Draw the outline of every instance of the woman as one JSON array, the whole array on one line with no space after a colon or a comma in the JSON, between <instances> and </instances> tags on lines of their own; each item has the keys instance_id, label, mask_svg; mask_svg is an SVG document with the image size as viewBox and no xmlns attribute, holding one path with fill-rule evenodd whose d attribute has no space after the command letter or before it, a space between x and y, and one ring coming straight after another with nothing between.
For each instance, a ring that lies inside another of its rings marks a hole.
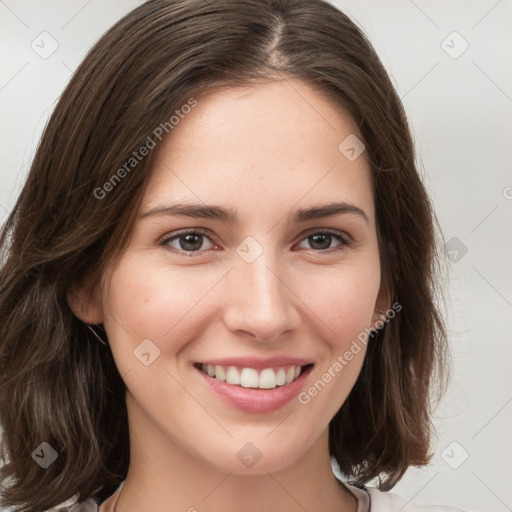
<instances>
[{"instance_id":1,"label":"woman","mask_svg":"<svg viewBox=\"0 0 512 512\"><path fill-rule=\"evenodd\" d=\"M431 390L442 392L446 384L446 332L435 302L439 259L435 237L436 219L414 164L414 149L403 107L382 65L365 36L344 14L323 0L232 0L226 1L150 0L125 16L99 40L76 71L46 127L27 180L0 238L5 255L1 273L0 399L3 433L4 506L16 506L20 512L39 510L119 512L147 510L322 510L358 511L418 510L390 491L410 466L429 464ZM331 457L346 478L344 482L332 472ZM365 485L376 478L379 488Z\"/></svg>"}]
</instances>

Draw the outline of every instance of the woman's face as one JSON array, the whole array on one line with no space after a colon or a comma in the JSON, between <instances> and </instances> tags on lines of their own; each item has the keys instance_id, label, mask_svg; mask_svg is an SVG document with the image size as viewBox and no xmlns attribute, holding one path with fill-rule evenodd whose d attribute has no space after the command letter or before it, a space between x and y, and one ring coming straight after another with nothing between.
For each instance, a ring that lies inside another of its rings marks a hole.
<instances>
[{"instance_id":1,"label":"woman's face","mask_svg":"<svg viewBox=\"0 0 512 512\"><path fill-rule=\"evenodd\" d=\"M132 442L170 456L178 451L226 471L251 474L282 470L316 448L326 454L328 424L347 397L358 376L366 348L357 338L379 318L375 311L386 307L379 297L380 268L369 165L354 134L358 134L355 124L341 109L296 79L242 88L233 88L196 97L198 104L175 125L169 137L160 143L154 169L128 248L105 278L93 306L96 323L103 321L117 366L126 384ZM335 203L343 205L333 215L321 209ZM209 377L199 369L201 364L211 364Z\"/></svg>"}]
</instances>

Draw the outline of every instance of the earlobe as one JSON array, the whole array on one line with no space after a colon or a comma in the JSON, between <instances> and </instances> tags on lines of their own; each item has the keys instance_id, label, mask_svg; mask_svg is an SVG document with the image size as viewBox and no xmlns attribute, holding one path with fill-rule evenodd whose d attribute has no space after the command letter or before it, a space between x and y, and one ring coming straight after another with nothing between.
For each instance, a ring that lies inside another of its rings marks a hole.
<instances>
[{"instance_id":1,"label":"earlobe","mask_svg":"<svg viewBox=\"0 0 512 512\"><path fill-rule=\"evenodd\" d=\"M375 306L375 308L372 319L371 327L370 327L372 331L378 331L387 321L387 313L391 307L391 302L387 293L381 290L379 293Z\"/></svg>"},{"instance_id":2,"label":"earlobe","mask_svg":"<svg viewBox=\"0 0 512 512\"><path fill-rule=\"evenodd\" d=\"M103 313L100 300L96 288L92 289L88 288L82 284L70 286L65 297L70 308L79 319L88 324L99 324L103 322Z\"/></svg>"},{"instance_id":3,"label":"earlobe","mask_svg":"<svg viewBox=\"0 0 512 512\"><path fill-rule=\"evenodd\" d=\"M370 330L375 332L379 330L384 324L386 320L386 318L385 311L381 309L374 311L373 317Z\"/></svg>"}]
</instances>

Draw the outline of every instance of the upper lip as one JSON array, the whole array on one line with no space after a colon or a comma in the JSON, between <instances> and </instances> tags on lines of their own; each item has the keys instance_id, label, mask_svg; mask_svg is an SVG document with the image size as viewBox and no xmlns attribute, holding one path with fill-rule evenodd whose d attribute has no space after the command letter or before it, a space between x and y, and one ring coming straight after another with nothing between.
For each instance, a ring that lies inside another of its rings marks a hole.
<instances>
[{"instance_id":1,"label":"upper lip","mask_svg":"<svg viewBox=\"0 0 512 512\"><path fill-rule=\"evenodd\" d=\"M259 370L279 366L293 365L302 366L312 364L314 361L300 358L285 356L277 356L265 359L254 357L236 357L213 359L205 360L198 362L206 365L221 366L226 366L247 367Z\"/></svg>"}]
</instances>

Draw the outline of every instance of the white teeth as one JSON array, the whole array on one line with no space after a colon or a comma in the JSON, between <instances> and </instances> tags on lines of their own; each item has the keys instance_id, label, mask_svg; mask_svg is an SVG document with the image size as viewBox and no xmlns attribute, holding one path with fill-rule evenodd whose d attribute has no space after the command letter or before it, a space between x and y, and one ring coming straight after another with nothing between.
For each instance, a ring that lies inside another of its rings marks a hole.
<instances>
[{"instance_id":1,"label":"white teeth","mask_svg":"<svg viewBox=\"0 0 512 512\"><path fill-rule=\"evenodd\" d=\"M226 382L230 384L236 385L240 385L241 379L240 373L235 367L231 366L227 368L226 377Z\"/></svg>"},{"instance_id":2,"label":"white teeth","mask_svg":"<svg viewBox=\"0 0 512 512\"><path fill-rule=\"evenodd\" d=\"M240 385L244 387L258 387L258 374L256 370L251 368L244 368L240 374ZM231 384L233 382L227 382Z\"/></svg>"},{"instance_id":3,"label":"white teeth","mask_svg":"<svg viewBox=\"0 0 512 512\"><path fill-rule=\"evenodd\" d=\"M246 388L272 389L276 387L289 384L295 380L301 373L301 366L293 365L286 368L282 367L275 370L274 368L265 368L258 373L256 369L247 367L240 369L234 366L224 367L220 365L201 364L201 370L209 376L233 385L240 385Z\"/></svg>"},{"instance_id":4,"label":"white teeth","mask_svg":"<svg viewBox=\"0 0 512 512\"><path fill-rule=\"evenodd\" d=\"M226 372L225 372L223 367L218 365L216 366L215 367L215 373L214 375L217 380L224 381L226 380Z\"/></svg>"},{"instance_id":5,"label":"white teeth","mask_svg":"<svg viewBox=\"0 0 512 512\"><path fill-rule=\"evenodd\" d=\"M268 368L261 371L259 378L259 388L267 389L271 389L276 387L276 374L273 369Z\"/></svg>"}]
</instances>

